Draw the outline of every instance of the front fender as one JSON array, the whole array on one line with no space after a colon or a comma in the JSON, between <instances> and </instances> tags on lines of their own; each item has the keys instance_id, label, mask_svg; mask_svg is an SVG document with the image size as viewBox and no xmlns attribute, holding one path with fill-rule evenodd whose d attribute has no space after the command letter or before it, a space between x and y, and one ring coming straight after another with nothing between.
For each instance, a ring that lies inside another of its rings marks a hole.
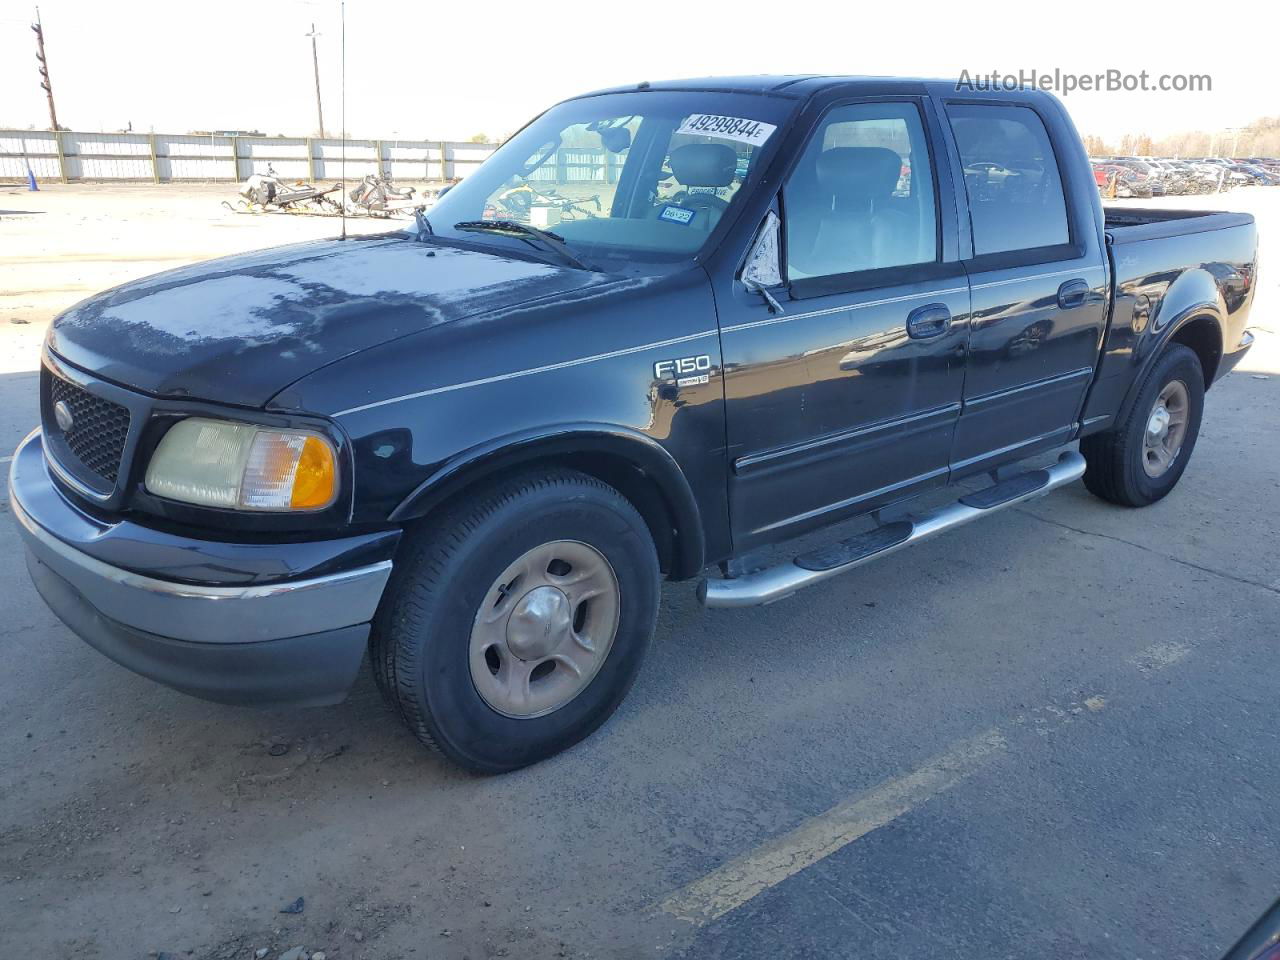
<instances>
[{"instance_id":1,"label":"front fender","mask_svg":"<svg viewBox=\"0 0 1280 960\"><path fill-rule=\"evenodd\" d=\"M394 510L389 519L400 523L420 518L454 495L490 477L533 462L547 460L626 465L638 470L656 486L675 529L672 573L676 578L692 575L704 567L705 540L699 508L689 482L671 454L651 437L632 429L610 424L583 422L529 430L503 436L472 447L450 458L414 489ZM636 506L646 514L643 503Z\"/></svg>"}]
</instances>

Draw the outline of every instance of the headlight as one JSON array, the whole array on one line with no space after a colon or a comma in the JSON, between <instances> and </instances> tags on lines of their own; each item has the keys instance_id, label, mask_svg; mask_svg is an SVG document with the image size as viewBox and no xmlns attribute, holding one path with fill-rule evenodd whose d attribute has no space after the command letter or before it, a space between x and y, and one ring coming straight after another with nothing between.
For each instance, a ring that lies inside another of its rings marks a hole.
<instances>
[{"instance_id":1,"label":"headlight","mask_svg":"<svg viewBox=\"0 0 1280 960\"><path fill-rule=\"evenodd\" d=\"M175 424L164 436L152 457L145 476L145 487L152 494L204 506L263 511L318 510L330 506L337 497L336 453L332 444L324 437L308 432L278 430L246 424L191 417Z\"/></svg>"}]
</instances>

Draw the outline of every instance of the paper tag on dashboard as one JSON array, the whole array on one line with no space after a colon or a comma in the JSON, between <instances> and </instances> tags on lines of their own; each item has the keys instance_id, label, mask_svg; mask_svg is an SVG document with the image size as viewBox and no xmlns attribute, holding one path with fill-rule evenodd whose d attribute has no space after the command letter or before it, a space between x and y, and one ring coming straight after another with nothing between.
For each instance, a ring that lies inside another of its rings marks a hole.
<instances>
[{"instance_id":1,"label":"paper tag on dashboard","mask_svg":"<svg viewBox=\"0 0 1280 960\"><path fill-rule=\"evenodd\" d=\"M676 132L680 134L698 135L732 140L758 146L764 143L777 127L775 125L748 119L717 115L694 114L685 118Z\"/></svg>"},{"instance_id":2,"label":"paper tag on dashboard","mask_svg":"<svg viewBox=\"0 0 1280 960\"><path fill-rule=\"evenodd\" d=\"M692 209L666 205L661 210L658 216L658 219L682 225L688 225L692 222L697 211Z\"/></svg>"}]
</instances>

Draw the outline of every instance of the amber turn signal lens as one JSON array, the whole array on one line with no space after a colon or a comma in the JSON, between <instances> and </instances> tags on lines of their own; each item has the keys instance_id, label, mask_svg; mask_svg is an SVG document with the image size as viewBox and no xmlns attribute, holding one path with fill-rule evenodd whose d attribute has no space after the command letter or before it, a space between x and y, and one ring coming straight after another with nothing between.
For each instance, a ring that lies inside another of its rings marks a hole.
<instances>
[{"instance_id":1,"label":"amber turn signal lens","mask_svg":"<svg viewBox=\"0 0 1280 960\"><path fill-rule=\"evenodd\" d=\"M295 509L313 509L328 506L336 497L336 467L332 447L315 436L307 436L299 456L294 476L290 506Z\"/></svg>"}]
</instances>

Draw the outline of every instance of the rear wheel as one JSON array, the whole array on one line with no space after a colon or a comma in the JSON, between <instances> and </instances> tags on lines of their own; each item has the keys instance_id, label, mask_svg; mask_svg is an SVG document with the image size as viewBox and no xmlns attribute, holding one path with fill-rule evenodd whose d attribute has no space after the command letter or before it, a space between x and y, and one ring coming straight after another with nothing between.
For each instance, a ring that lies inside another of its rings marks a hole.
<instances>
[{"instance_id":1,"label":"rear wheel","mask_svg":"<svg viewBox=\"0 0 1280 960\"><path fill-rule=\"evenodd\" d=\"M418 530L396 572L375 624L370 650L376 679L388 699L419 738L463 766L479 772L498 772L528 765L568 747L596 729L620 703L637 674L654 627L659 596L659 569L654 545L642 518L620 493L596 479L570 470L543 471L502 482L451 506L428 528Z\"/></svg>"},{"instance_id":2,"label":"rear wheel","mask_svg":"<svg viewBox=\"0 0 1280 960\"><path fill-rule=\"evenodd\" d=\"M1186 467L1197 440L1203 408L1204 384L1202 368L1196 353L1181 344L1170 345L1150 369L1129 412L1111 430L1082 439L1080 448L1088 463L1083 482L1092 493L1108 501L1129 506L1146 506L1166 496L1176 485Z\"/></svg>"}]
</instances>

